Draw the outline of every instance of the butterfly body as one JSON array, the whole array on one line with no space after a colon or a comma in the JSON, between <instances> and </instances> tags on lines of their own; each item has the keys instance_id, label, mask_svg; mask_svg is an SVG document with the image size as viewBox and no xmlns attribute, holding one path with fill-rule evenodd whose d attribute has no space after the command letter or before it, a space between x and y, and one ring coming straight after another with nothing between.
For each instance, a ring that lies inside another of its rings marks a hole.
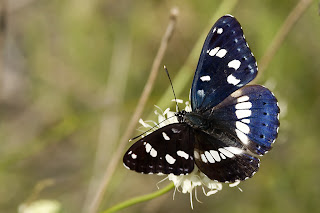
<instances>
[{"instance_id":1,"label":"butterfly body","mask_svg":"<svg viewBox=\"0 0 320 213\"><path fill-rule=\"evenodd\" d=\"M205 119L201 114L192 112L186 112L183 117L183 121L187 124L194 129L198 129L204 131L210 128L210 126L214 123L209 121L211 120Z\"/></svg>"},{"instance_id":2,"label":"butterfly body","mask_svg":"<svg viewBox=\"0 0 320 213\"><path fill-rule=\"evenodd\" d=\"M261 156L269 151L277 136L279 124L279 109L276 98L267 88L257 85L244 86L254 79L258 72L256 61L244 38L242 29L239 23L234 17L228 15L220 18L211 29L207 37L202 50L191 88L191 112L182 111L175 114L178 122L163 127L139 140L131 146L125 154L123 160L126 167L137 172L146 173L184 175L191 173L196 165L202 173L211 179L221 182L233 182L246 179L252 176L258 171L260 161L257 155Z\"/></svg>"}]
</instances>

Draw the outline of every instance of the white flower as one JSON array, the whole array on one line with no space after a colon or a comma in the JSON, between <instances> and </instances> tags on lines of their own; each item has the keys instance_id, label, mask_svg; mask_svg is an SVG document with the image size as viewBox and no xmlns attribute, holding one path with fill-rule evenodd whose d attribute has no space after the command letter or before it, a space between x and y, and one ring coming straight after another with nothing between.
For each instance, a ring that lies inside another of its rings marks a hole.
<instances>
[{"instance_id":1,"label":"white flower","mask_svg":"<svg viewBox=\"0 0 320 213\"><path fill-rule=\"evenodd\" d=\"M175 186L175 190L181 191L183 193L189 193L190 197L191 207L193 208L192 196L193 194L193 189L195 189L195 197L198 202L201 202L197 198L197 190L196 192L197 187L201 187L203 192L207 197L214 194L221 190L222 190L222 185L220 182L214 181L208 178L205 174L200 171L196 165L194 165L194 170L190 174L186 175L181 175L177 176L172 174L170 174L164 179L161 182L167 179L173 182ZM144 127L151 128L153 127L147 123L151 122L159 128L168 125L172 123L178 123L177 117L175 116L175 112L170 111L170 107L163 111L157 106L155 107L162 112L160 114L156 109L154 113L158 116L158 125L153 121L144 121L140 118L139 123ZM185 102L185 106L184 110L187 112L191 112L191 106L189 102ZM237 181L234 183L229 184L229 187L234 187L238 185L241 181ZM183 103L183 101L177 98L177 103ZM238 187L241 192L242 190Z\"/></svg>"},{"instance_id":2,"label":"white flower","mask_svg":"<svg viewBox=\"0 0 320 213\"><path fill-rule=\"evenodd\" d=\"M41 199L43 200L37 200L31 203L27 204L21 204L18 209L18 212L21 213L56 213L61 212L61 205L58 201L52 200L47 200Z\"/></svg>"}]
</instances>

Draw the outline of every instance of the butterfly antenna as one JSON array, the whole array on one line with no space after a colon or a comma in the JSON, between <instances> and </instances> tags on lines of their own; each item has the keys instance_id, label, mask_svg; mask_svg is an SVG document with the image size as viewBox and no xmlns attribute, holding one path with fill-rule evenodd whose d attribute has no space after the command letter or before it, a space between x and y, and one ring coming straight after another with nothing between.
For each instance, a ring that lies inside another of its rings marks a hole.
<instances>
[{"instance_id":1,"label":"butterfly antenna","mask_svg":"<svg viewBox=\"0 0 320 213\"><path fill-rule=\"evenodd\" d=\"M165 65L164 64L164 68L167 75L169 79L170 83L173 93L176 104L176 107L179 112L180 112L180 111L177 100L174 90L172 82L168 71Z\"/></svg>"},{"instance_id":2,"label":"butterfly antenna","mask_svg":"<svg viewBox=\"0 0 320 213\"><path fill-rule=\"evenodd\" d=\"M155 128L160 126L158 125L161 124L161 123L166 121L176 116L174 115L172 116L171 116L164 120L160 122L146 131L137 136L136 136L133 138L129 139L129 143L130 142L142 136L148 132L149 132Z\"/></svg>"}]
</instances>

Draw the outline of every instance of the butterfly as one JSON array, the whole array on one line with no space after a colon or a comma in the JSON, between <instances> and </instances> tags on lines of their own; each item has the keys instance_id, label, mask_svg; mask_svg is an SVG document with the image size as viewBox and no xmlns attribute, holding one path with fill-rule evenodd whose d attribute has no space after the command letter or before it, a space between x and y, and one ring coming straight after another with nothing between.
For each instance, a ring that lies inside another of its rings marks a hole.
<instances>
[{"instance_id":1,"label":"butterfly","mask_svg":"<svg viewBox=\"0 0 320 213\"><path fill-rule=\"evenodd\" d=\"M167 125L142 138L133 144L124 155L123 160L124 165L131 170L142 173L186 175L192 172L195 166L210 179L220 182L233 182L245 180L253 176L259 169L260 161L258 157L267 153L277 137L279 126L279 109L277 100L272 92L260 85L246 85L256 77L258 70L256 61L245 39L242 28L238 21L232 15L225 15L216 22L209 32L203 46L192 84L190 96L192 112L180 111L175 114L179 122Z\"/></svg>"}]
</instances>

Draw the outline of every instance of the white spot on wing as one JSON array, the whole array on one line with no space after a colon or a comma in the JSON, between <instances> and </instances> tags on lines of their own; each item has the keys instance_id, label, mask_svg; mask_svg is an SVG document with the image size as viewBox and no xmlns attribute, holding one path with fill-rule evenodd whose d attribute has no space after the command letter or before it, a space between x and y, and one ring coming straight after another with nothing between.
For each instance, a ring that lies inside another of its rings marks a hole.
<instances>
[{"instance_id":1,"label":"white spot on wing","mask_svg":"<svg viewBox=\"0 0 320 213\"><path fill-rule=\"evenodd\" d=\"M216 27L215 27L212 32L213 34L216 30Z\"/></svg>"},{"instance_id":2,"label":"white spot on wing","mask_svg":"<svg viewBox=\"0 0 320 213\"><path fill-rule=\"evenodd\" d=\"M243 144L248 144L249 143L249 139L248 139L247 135L246 135L237 129L235 131L238 137L241 141Z\"/></svg>"},{"instance_id":3,"label":"white spot on wing","mask_svg":"<svg viewBox=\"0 0 320 213\"><path fill-rule=\"evenodd\" d=\"M201 81L210 81L211 80L210 76L206 75L208 76L204 76L200 77Z\"/></svg>"},{"instance_id":4,"label":"white spot on wing","mask_svg":"<svg viewBox=\"0 0 320 213\"><path fill-rule=\"evenodd\" d=\"M222 34L223 33L223 29L222 28L218 28L217 33L218 34Z\"/></svg>"},{"instance_id":5,"label":"white spot on wing","mask_svg":"<svg viewBox=\"0 0 320 213\"><path fill-rule=\"evenodd\" d=\"M178 152L177 150L177 155L186 159L190 158L189 157L189 156L186 152L179 150Z\"/></svg>"},{"instance_id":6,"label":"white spot on wing","mask_svg":"<svg viewBox=\"0 0 320 213\"><path fill-rule=\"evenodd\" d=\"M249 97L247 96L241 96L243 97L239 97L237 100L238 104L240 102L244 102L249 100Z\"/></svg>"},{"instance_id":7,"label":"white spot on wing","mask_svg":"<svg viewBox=\"0 0 320 213\"><path fill-rule=\"evenodd\" d=\"M230 84L237 85L240 81L240 80L236 78L236 77L231 74L227 77L227 82Z\"/></svg>"},{"instance_id":8,"label":"white spot on wing","mask_svg":"<svg viewBox=\"0 0 320 213\"><path fill-rule=\"evenodd\" d=\"M194 157L197 159L201 158L200 157L198 152L196 151L194 151Z\"/></svg>"},{"instance_id":9,"label":"white spot on wing","mask_svg":"<svg viewBox=\"0 0 320 213\"><path fill-rule=\"evenodd\" d=\"M174 164L176 160L177 159L175 159L171 156L168 154L166 154L165 158L168 163L170 164Z\"/></svg>"},{"instance_id":10,"label":"white spot on wing","mask_svg":"<svg viewBox=\"0 0 320 213\"><path fill-rule=\"evenodd\" d=\"M249 124L250 123L250 119L242 119L241 122Z\"/></svg>"},{"instance_id":11,"label":"white spot on wing","mask_svg":"<svg viewBox=\"0 0 320 213\"><path fill-rule=\"evenodd\" d=\"M246 134L247 134L251 131L250 130L249 126L239 121L236 121L236 128L242 132Z\"/></svg>"},{"instance_id":12,"label":"white spot on wing","mask_svg":"<svg viewBox=\"0 0 320 213\"><path fill-rule=\"evenodd\" d=\"M129 155L133 152L131 151L129 151L128 154Z\"/></svg>"},{"instance_id":13,"label":"white spot on wing","mask_svg":"<svg viewBox=\"0 0 320 213\"><path fill-rule=\"evenodd\" d=\"M148 143L146 143L145 148L147 153L149 153L151 150L152 146Z\"/></svg>"},{"instance_id":14,"label":"white spot on wing","mask_svg":"<svg viewBox=\"0 0 320 213\"><path fill-rule=\"evenodd\" d=\"M252 107L252 103L250 102L241 102L243 103L239 103L235 105L235 109L250 109Z\"/></svg>"},{"instance_id":15,"label":"white spot on wing","mask_svg":"<svg viewBox=\"0 0 320 213\"><path fill-rule=\"evenodd\" d=\"M170 140L170 137L164 132L162 132L163 138L166 140Z\"/></svg>"},{"instance_id":16,"label":"white spot on wing","mask_svg":"<svg viewBox=\"0 0 320 213\"><path fill-rule=\"evenodd\" d=\"M205 163L207 163L208 162L204 154L201 154L201 160Z\"/></svg>"},{"instance_id":17,"label":"white spot on wing","mask_svg":"<svg viewBox=\"0 0 320 213\"><path fill-rule=\"evenodd\" d=\"M210 150L210 153L215 160L215 161L220 162L221 160L221 159L218 152L214 150Z\"/></svg>"},{"instance_id":18,"label":"white spot on wing","mask_svg":"<svg viewBox=\"0 0 320 213\"><path fill-rule=\"evenodd\" d=\"M205 151L204 153L206 157L210 163L215 163L215 161L211 154L209 153L211 152Z\"/></svg>"},{"instance_id":19,"label":"white spot on wing","mask_svg":"<svg viewBox=\"0 0 320 213\"><path fill-rule=\"evenodd\" d=\"M226 156L221 153L220 154L220 155L222 159L226 159Z\"/></svg>"},{"instance_id":20,"label":"white spot on wing","mask_svg":"<svg viewBox=\"0 0 320 213\"><path fill-rule=\"evenodd\" d=\"M217 52L216 56L220 58L222 58L226 55L227 51L225 49L221 49Z\"/></svg>"},{"instance_id":21,"label":"white spot on wing","mask_svg":"<svg viewBox=\"0 0 320 213\"><path fill-rule=\"evenodd\" d=\"M246 118L247 117L251 116L252 113L251 110L236 110L235 113L238 119Z\"/></svg>"},{"instance_id":22,"label":"white spot on wing","mask_svg":"<svg viewBox=\"0 0 320 213\"><path fill-rule=\"evenodd\" d=\"M152 157L156 157L157 156L157 152L153 147L150 152L150 154Z\"/></svg>"},{"instance_id":23,"label":"white spot on wing","mask_svg":"<svg viewBox=\"0 0 320 213\"><path fill-rule=\"evenodd\" d=\"M138 158L137 157L137 155L133 153L132 152L131 157L134 159Z\"/></svg>"},{"instance_id":24,"label":"white spot on wing","mask_svg":"<svg viewBox=\"0 0 320 213\"><path fill-rule=\"evenodd\" d=\"M233 60L228 63L228 67L230 68L234 68L236 70L240 67L241 63L240 61L235 59L236 60Z\"/></svg>"},{"instance_id":25,"label":"white spot on wing","mask_svg":"<svg viewBox=\"0 0 320 213\"><path fill-rule=\"evenodd\" d=\"M234 157L234 154L233 154L227 150L223 148L221 148L217 149L227 157L231 158Z\"/></svg>"},{"instance_id":26,"label":"white spot on wing","mask_svg":"<svg viewBox=\"0 0 320 213\"><path fill-rule=\"evenodd\" d=\"M244 152L243 151L243 150L239 148L235 147L224 147L224 149L225 149L232 153L236 155L238 155Z\"/></svg>"},{"instance_id":27,"label":"white spot on wing","mask_svg":"<svg viewBox=\"0 0 320 213\"><path fill-rule=\"evenodd\" d=\"M180 133L180 130L174 128L170 129L172 130L172 132L176 134L176 133Z\"/></svg>"},{"instance_id":28,"label":"white spot on wing","mask_svg":"<svg viewBox=\"0 0 320 213\"><path fill-rule=\"evenodd\" d=\"M221 47L215 47L214 49L210 50L208 54L211 56L217 55L216 54L220 48Z\"/></svg>"},{"instance_id":29,"label":"white spot on wing","mask_svg":"<svg viewBox=\"0 0 320 213\"><path fill-rule=\"evenodd\" d=\"M205 96L204 91L205 90L198 90L197 93L199 96L203 98Z\"/></svg>"}]
</instances>

